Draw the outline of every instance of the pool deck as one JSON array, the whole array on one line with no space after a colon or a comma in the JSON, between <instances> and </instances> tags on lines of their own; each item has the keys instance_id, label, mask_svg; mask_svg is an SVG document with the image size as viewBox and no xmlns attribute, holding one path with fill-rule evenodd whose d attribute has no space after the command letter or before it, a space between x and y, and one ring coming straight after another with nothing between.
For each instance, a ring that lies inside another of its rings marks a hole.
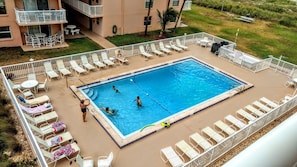
<instances>
[{"instance_id":1,"label":"pool deck","mask_svg":"<svg viewBox=\"0 0 297 167\"><path fill-rule=\"evenodd\" d=\"M59 114L59 119L65 122L67 129L77 141L81 150L80 154L83 156L92 156L95 162L95 166L97 166L97 160L98 156L107 155L112 151L115 155L111 166L118 167L165 167L170 165L163 162L160 157L160 149L169 146L174 147L175 143L181 140L188 142L189 135L199 131L207 126L213 127L213 123L222 119L229 114L235 115L236 110L240 109L264 96L272 100L278 101L287 94L292 94L294 90L285 86L288 77L269 69L256 73L254 73L248 70L216 56L210 52L210 48L206 48L195 45L190 45L189 50L181 53L174 52L173 54L160 57L156 56L148 60L141 56L128 57L129 65L119 65L112 67L91 72L85 75L81 74L79 77L75 74L71 77L65 78L58 80L53 79L48 82L49 92L40 92L37 96L46 94L50 97L55 111ZM254 85L253 87L241 93L231 97L215 105L201 111L174 124L169 128L164 128L144 138L126 146L120 149L105 130L98 123L90 113L87 113L87 122L82 122L82 114L79 107L79 100L74 96L72 91L67 86L73 85L78 86L84 85L78 80L81 79L86 84L107 79L125 73L156 65L162 63L186 57L192 56L215 67L235 76ZM58 161L56 166L61 167L70 166L68 159ZM44 76L37 76L40 82L44 80ZM77 167L77 163L73 163L71 167Z\"/></svg>"}]
</instances>

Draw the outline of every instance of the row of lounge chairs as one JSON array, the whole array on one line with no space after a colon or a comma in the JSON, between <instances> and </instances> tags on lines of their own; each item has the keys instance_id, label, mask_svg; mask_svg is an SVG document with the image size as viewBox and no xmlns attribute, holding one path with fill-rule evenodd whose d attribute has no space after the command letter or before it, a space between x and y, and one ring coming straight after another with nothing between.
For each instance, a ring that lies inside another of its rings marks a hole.
<instances>
[{"instance_id":1,"label":"row of lounge chairs","mask_svg":"<svg viewBox=\"0 0 297 167\"><path fill-rule=\"evenodd\" d=\"M108 66L114 66L115 64L114 62L109 59L106 52L101 52L101 60L103 61L100 61L97 54L95 53L91 54L92 61L93 63L91 64L88 60L87 56L85 55L81 56L81 65L78 64L76 60L71 60L69 61L70 65L70 68L67 68L64 63L62 59L56 60L57 70L60 73L61 77L72 75L72 72L69 70L71 69L79 75L84 73L88 73L89 71L96 70L96 67L100 68L104 68ZM55 78L59 78L59 76L55 70L53 69L52 64L51 62L44 62L45 72L48 78L50 79ZM120 61L123 62L121 61L127 62L119 58Z\"/></svg>"},{"instance_id":2,"label":"row of lounge chairs","mask_svg":"<svg viewBox=\"0 0 297 167\"><path fill-rule=\"evenodd\" d=\"M150 58L154 55L150 54L152 53L158 56L163 56L165 54L171 54L172 50L174 51L181 52L188 49L188 47L184 45L182 45L179 39L176 39L176 41L175 45L173 41L170 41L168 45L164 45L164 43L163 42L159 42L159 48L158 50L155 44L156 43L151 43L151 44L146 46L146 50L143 45L141 45L139 46L139 50L141 55L147 58Z\"/></svg>"},{"instance_id":3,"label":"row of lounge chairs","mask_svg":"<svg viewBox=\"0 0 297 167\"><path fill-rule=\"evenodd\" d=\"M236 116L230 115L225 116L224 121L219 120L214 123L213 128L208 126L202 129L201 133L195 132L189 136L189 145L186 141L182 140L176 143L174 149L170 146L160 149L160 156L164 163L169 163L171 166L176 167L182 166L186 163L185 159L191 160L197 157L202 153L208 150L217 144L222 142L226 137L231 136L241 129L247 126L252 121L254 121L260 117L271 111L275 108L279 106L278 104L264 97L263 97L256 101L255 101L250 105L248 105L243 109L236 111Z\"/></svg>"},{"instance_id":4,"label":"row of lounge chairs","mask_svg":"<svg viewBox=\"0 0 297 167\"><path fill-rule=\"evenodd\" d=\"M70 132L66 131L66 126L63 122L58 120L58 115L50 101L49 97L47 95L43 95L43 96L28 100L25 99L18 95L17 97L19 101L19 105L22 110L24 115L28 122L30 127L33 132L37 142L38 142L42 152L48 163L49 164L53 163L55 167L58 160L66 158L70 161L76 158L80 151L80 150L76 142Z\"/></svg>"},{"instance_id":5,"label":"row of lounge chairs","mask_svg":"<svg viewBox=\"0 0 297 167\"><path fill-rule=\"evenodd\" d=\"M49 164L54 164L55 167L57 162L61 159L66 158L70 161L75 160L75 162L79 164L80 167L85 166L94 167L94 162L92 157L83 157L78 153L80 153L80 149L77 144L70 132L66 131L66 125L62 121L58 121L58 116L54 109L53 105L50 103L50 99L47 95L43 95L43 96L28 100L25 99L18 95L19 105L23 112L28 122L30 127L34 134L37 142L38 142L42 152L46 159ZM102 167L111 166L113 158L113 151L107 156L99 156L97 161L98 167Z\"/></svg>"}]
</instances>

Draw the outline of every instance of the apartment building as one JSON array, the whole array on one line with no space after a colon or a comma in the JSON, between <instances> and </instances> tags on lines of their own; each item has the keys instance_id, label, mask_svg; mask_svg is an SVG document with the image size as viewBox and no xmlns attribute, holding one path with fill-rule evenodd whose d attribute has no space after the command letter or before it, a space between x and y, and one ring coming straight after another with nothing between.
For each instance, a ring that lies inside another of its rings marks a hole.
<instances>
[{"instance_id":1,"label":"apartment building","mask_svg":"<svg viewBox=\"0 0 297 167\"><path fill-rule=\"evenodd\" d=\"M159 30L161 28L157 11L158 10L162 12L166 10L169 1L169 7L173 7L177 11L179 12L183 4L183 0L152 0L151 8L149 16L148 15L149 6L150 0L62 0L68 13L69 17L69 21L80 25L85 27L99 35L104 37L116 35L120 35L140 32L144 32L147 16L149 21L147 22L149 31L155 30ZM184 9L189 10L191 5L192 1L186 0L184 7ZM167 25L168 29L174 27L175 23L172 22Z\"/></svg>"},{"instance_id":2,"label":"apartment building","mask_svg":"<svg viewBox=\"0 0 297 167\"><path fill-rule=\"evenodd\" d=\"M46 43L45 39L55 34L59 34L62 41L60 42L62 43L64 39L63 30L63 24L67 23L66 15L66 11L62 7L61 0L0 0L0 47L10 47L21 46L21 47L29 45L34 46L34 41L31 40L31 36L27 39L28 35L37 36L39 42L43 42L44 46Z\"/></svg>"}]
</instances>

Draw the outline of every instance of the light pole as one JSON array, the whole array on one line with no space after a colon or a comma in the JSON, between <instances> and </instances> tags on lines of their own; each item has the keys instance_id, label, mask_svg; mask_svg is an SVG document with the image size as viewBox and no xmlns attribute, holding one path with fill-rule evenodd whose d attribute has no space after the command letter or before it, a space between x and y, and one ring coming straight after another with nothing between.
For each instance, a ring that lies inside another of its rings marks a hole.
<instances>
[{"instance_id":1,"label":"light pole","mask_svg":"<svg viewBox=\"0 0 297 167\"><path fill-rule=\"evenodd\" d=\"M32 63L31 64L33 74L35 74L35 71L33 63L34 59L32 58L31 58L28 60Z\"/></svg>"},{"instance_id":2,"label":"light pole","mask_svg":"<svg viewBox=\"0 0 297 167\"><path fill-rule=\"evenodd\" d=\"M238 36L239 32L239 28L238 28L236 33L235 42L236 44Z\"/></svg>"}]
</instances>

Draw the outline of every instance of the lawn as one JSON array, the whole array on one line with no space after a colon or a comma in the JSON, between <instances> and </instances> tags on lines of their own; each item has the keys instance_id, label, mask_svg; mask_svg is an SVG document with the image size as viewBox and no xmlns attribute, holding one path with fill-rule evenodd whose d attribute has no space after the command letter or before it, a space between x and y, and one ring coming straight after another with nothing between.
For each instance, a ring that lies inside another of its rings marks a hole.
<instances>
[{"instance_id":1,"label":"lawn","mask_svg":"<svg viewBox=\"0 0 297 167\"><path fill-rule=\"evenodd\" d=\"M19 63L29 61L30 58L33 58L35 60L45 59L50 58L68 55L73 54L101 49L103 48L97 44L89 39L90 38L80 38L78 39L70 39L66 40L66 41L69 46L70 47L64 48L46 50L23 52L21 48L20 47L10 48L1 48L0 51L0 65L3 66L3 65Z\"/></svg>"}]
</instances>

